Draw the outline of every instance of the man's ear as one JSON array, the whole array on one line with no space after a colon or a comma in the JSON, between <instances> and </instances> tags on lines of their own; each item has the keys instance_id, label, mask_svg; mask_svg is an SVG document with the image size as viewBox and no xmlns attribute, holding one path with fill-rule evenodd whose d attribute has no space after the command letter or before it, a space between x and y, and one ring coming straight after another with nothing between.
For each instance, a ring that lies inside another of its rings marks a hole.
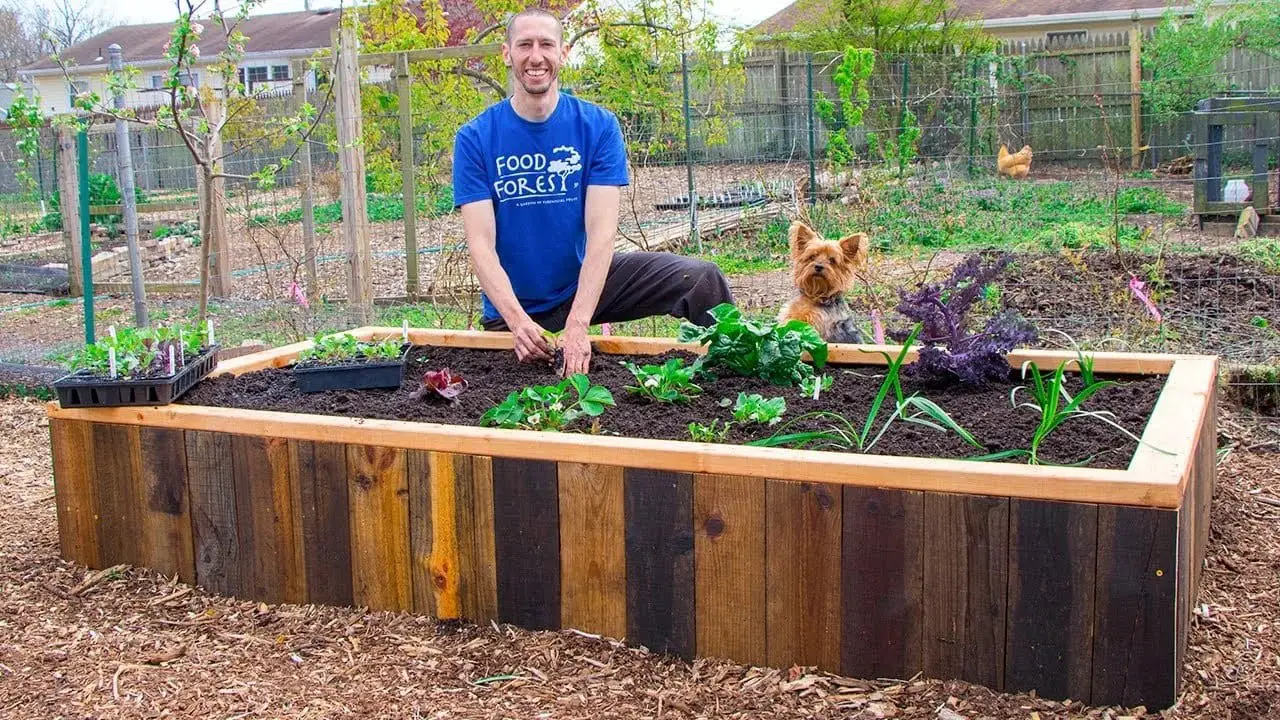
<instances>
[{"instance_id":1,"label":"man's ear","mask_svg":"<svg viewBox=\"0 0 1280 720\"><path fill-rule=\"evenodd\" d=\"M794 258L798 258L804 251L810 242L819 239L816 233L803 222L797 220L792 223L789 232L789 244L791 253Z\"/></svg>"},{"instance_id":2,"label":"man's ear","mask_svg":"<svg viewBox=\"0 0 1280 720\"><path fill-rule=\"evenodd\" d=\"M840 247L845 256L857 266L865 265L868 253L869 236L865 233L860 232L845 237L840 240Z\"/></svg>"}]
</instances>

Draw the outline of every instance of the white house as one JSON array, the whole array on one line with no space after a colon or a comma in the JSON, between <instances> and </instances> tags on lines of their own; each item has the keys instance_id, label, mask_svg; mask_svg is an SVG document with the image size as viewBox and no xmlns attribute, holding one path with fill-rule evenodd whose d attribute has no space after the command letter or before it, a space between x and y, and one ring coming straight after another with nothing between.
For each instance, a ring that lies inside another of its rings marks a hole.
<instances>
[{"instance_id":1,"label":"white house","mask_svg":"<svg viewBox=\"0 0 1280 720\"><path fill-rule=\"evenodd\" d=\"M170 64L163 54L173 28L172 22L117 26L67 49L61 54L66 70L50 57L23 68L19 73L39 95L42 110L50 115L70 111L71 100L78 91L92 90L106 97L105 79L109 63L108 48L114 44L122 47L124 63L139 69L137 88L126 97L127 105L136 108L155 107L168 100L161 89ZM311 57L318 51L332 46L332 35L338 26L340 14L335 9L250 16L239 28L247 38L243 60L239 64L238 73L248 92L290 92L292 87L291 63ZM205 40L200 43L200 57L190 82L197 86L217 87L213 74L202 70L226 48L219 32L213 30L206 20ZM314 78L308 78L308 85L314 88Z\"/></svg>"}]
</instances>

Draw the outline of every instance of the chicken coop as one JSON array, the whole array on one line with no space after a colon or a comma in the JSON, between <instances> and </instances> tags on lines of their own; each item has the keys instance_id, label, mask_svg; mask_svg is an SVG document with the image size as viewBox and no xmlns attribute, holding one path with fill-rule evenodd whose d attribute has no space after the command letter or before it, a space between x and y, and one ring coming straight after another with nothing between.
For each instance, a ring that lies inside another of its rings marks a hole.
<instances>
[{"instance_id":1,"label":"chicken coop","mask_svg":"<svg viewBox=\"0 0 1280 720\"><path fill-rule=\"evenodd\" d=\"M1194 114L1195 157L1194 164L1194 195L1193 210L1200 224L1227 216L1238 216L1246 207L1253 206L1263 223L1280 222L1280 218L1268 217L1275 206L1270 185L1269 164L1273 141L1277 134L1280 96L1218 96L1200 101ZM1229 145L1245 145L1249 155L1249 166L1242 172L1232 172L1226 161L1224 149ZM1230 133L1233 137L1229 140L1229 129L1242 128Z\"/></svg>"}]
</instances>

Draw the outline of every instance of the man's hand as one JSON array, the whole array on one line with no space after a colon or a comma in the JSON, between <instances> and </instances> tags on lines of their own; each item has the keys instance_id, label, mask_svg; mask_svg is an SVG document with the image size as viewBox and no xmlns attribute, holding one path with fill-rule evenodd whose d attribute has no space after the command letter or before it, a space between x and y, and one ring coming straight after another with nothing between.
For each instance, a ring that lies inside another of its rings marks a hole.
<instances>
[{"instance_id":1,"label":"man's hand","mask_svg":"<svg viewBox=\"0 0 1280 720\"><path fill-rule=\"evenodd\" d=\"M547 361L551 358L552 349L544 336L544 329L530 318L512 327L515 350L518 360L522 362Z\"/></svg>"},{"instance_id":2,"label":"man's hand","mask_svg":"<svg viewBox=\"0 0 1280 720\"><path fill-rule=\"evenodd\" d=\"M587 328L583 326L572 325L563 332L560 345L564 355L564 367L562 375L566 377L580 373L584 374L588 373L592 350L590 343L587 337Z\"/></svg>"}]
</instances>

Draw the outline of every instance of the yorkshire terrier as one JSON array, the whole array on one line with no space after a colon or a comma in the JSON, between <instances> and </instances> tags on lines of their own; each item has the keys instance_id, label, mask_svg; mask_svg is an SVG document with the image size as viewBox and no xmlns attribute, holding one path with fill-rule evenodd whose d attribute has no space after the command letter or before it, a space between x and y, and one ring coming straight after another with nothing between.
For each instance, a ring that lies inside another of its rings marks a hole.
<instances>
[{"instance_id":1,"label":"yorkshire terrier","mask_svg":"<svg viewBox=\"0 0 1280 720\"><path fill-rule=\"evenodd\" d=\"M811 324L826 341L834 343L862 343L863 338L844 295L852 286L857 268L866 266L869 239L866 233L856 233L835 241L827 241L801 221L794 221L789 230L790 251L793 268L793 281L800 295L784 306L777 319L781 323L795 319Z\"/></svg>"}]
</instances>

